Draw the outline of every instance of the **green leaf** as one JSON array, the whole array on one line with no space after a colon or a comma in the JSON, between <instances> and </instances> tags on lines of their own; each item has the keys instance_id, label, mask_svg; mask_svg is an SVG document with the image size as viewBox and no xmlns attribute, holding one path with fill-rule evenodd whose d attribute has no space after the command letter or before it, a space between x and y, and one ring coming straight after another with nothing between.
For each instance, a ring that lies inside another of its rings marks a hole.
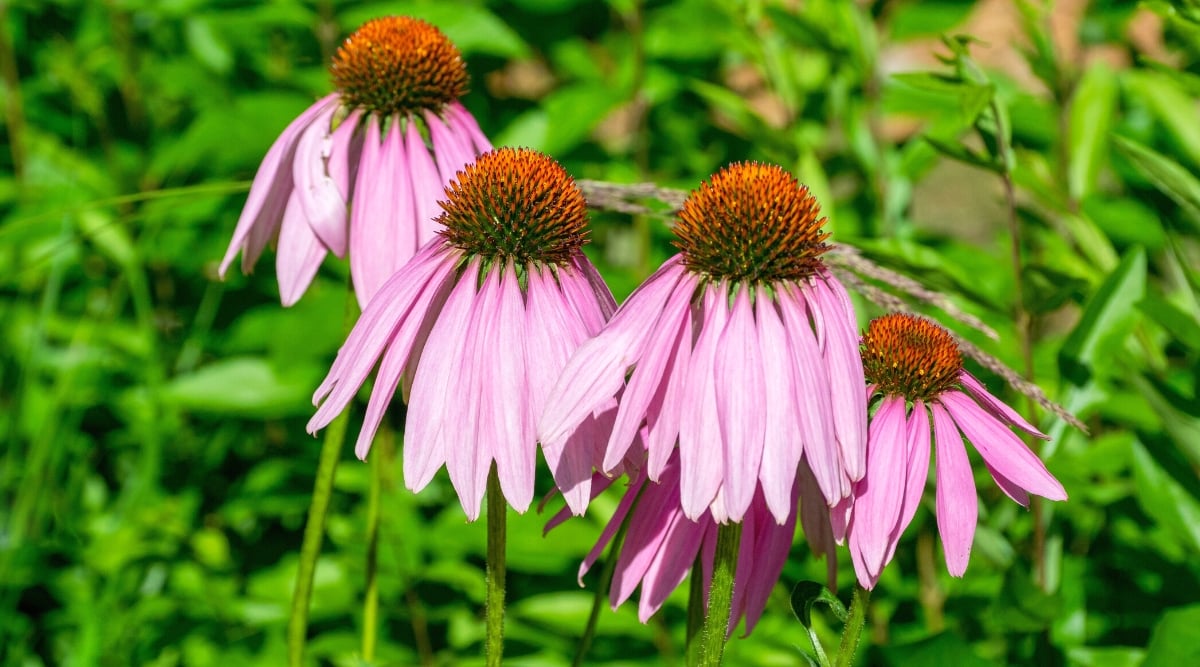
<instances>
[{"instance_id":1,"label":"green leaf","mask_svg":"<svg viewBox=\"0 0 1200 667\"><path fill-rule=\"evenodd\" d=\"M1200 352L1200 320L1195 312L1189 312L1181 309L1169 301L1155 294L1150 294L1137 304L1138 309L1149 318L1164 328L1172 339L1190 348L1194 351Z\"/></svg>"},{"instance_id":2,"label":"green leaf","mask_svg":"<svg viewBox=\"0 0 1200 667\"><path fill-rule=\"evenodd\" d=\"M1184 89L1180 82L1156 72L1135 70L1128 73L1124 81L1130 96L1149 107L1157 119L1166 129L1172 140L1171 145L1176 150L1195 167L1200 167L1200 125L1197 121L1194 95Z\"/></svg>"},{"instance_id":3,"label":"green leaf","mask_svg":"<svg viewBox=\"0 0 1200 667\"><path fill-rule=\"evenodd\" d=\"M1116 145L1131 161L1136 169L1159 189L1181 206L1190 211L1193 217L1192 223L1195 230L1200 232L1200 225L1195 222L1194 218L1200 218L1200 181L1185 168L1173 160L1144 145L1132 140L1119 136L1115 138Z\"/></svg>"},{"instance_id":4,"label":"green leaf","mask_svg":"<svg viewBox=\"0 0 1200 667\"><path fill-rule=\"evenodd\" d=\"M311 393L320 374L314 366L304 366L280 372L261 358L236 357L215 362L190 373L173 378L162 390L161 399L168 404L189 411L247 416L270 417L311 413Z\"/></svg>"},{"instance_id":5,"label":"green leaf","mask_svg":"<svg viewBox=\"0 0 1200 667\"><path fill-rule=\"evenodd\" d=\"M1200 625L1200 604L1185 607L1175 608L1166 612L1155 626L1147 651L1144 667L1174 667L1200 664L1200 634L1196 630Z\"/></svg>"},{"instance_id":6,"label":"green leaf","mask_svg":"<svg viewBox=\"0 0 1200 667\"><path fill-rule=\"evenodd\" d=\"M812 628L811 615L812 609L818 602L827 605L839 621L845 622L848 613L846 608L840 600L824 585L813 581L801 581L793 589L791 596L791 607L798 620L807 628Z\"/></svg>"},{"instance_id":7,"label":"green leaf","mask_svg":"<svg viewBox=\"0 0 1200 667\"><path fill-rule=\"evenodd\" d=\"M1133 446L1133 470L1137 501L1147 513L1170 535L1187 545L1188 549L1194 552L1200 551L1200 502L1173 478L1143 444L1135 442ZM1172 453L1159 446L1158 453L1168 459L1175 458L1174 462L1167 460L1167 465L1177 469L1184 464Z\"/></svg>"},{"instance_id":8,"label":"green leaf","mask_svg":"<svg viewBox=\"0 0 1200 667\"><path fill-rule=\"evenodd\" d=\"M1101 286L1087 306L1079 322L1067 338L1059 352L1059 364L1063 374L1082 387L1092 374L1098 360L1109 360L1114 346L1118 345L1128 336L1137 317L1136 304L1144 298L1146 291L1146 258L1143 249L1137 248L1126 254L1120 264Z\"/></svg>"},{"instance_id":9,"label":"green leaf","mask_svg":"<svg viewBox=\"0 0 1200 667\"><path fill-rule=\"evenodd\" d=\"M1113 115L1117 97L1116 77L1110 69L1102 63L1097 63L1088 69L1080 80L1070 104L1070 127L1069 138L1070 160L1068 167L1068 185L1070 196L1078 201L1092 192L1095 186L1101 165L1105 162L1105 153L1111 130Z\"/></svg>"}]
</instances>

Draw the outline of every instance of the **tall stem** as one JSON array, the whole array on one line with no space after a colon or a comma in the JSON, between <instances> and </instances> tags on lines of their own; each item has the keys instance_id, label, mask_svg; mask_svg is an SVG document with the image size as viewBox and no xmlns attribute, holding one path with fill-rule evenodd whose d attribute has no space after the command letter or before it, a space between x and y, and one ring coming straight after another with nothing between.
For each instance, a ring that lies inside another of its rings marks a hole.
<instances>
[{"instance_id":1,"label":"tall stem","mask_svg":"<svg viewBox=\"0 0 1200 667\"><path fill-rule=\"evenodd\" d=\"M856 587L853 594L837 655L834 660L834 667L851 667L854 657L859 645L870 596L870 591L861 587Z\"/></svg>"},{"instance_id":2,"label":"tall stem","mask_svg":"<svg viewBox=\"0 0 1200 667\"><path fill-rule=\"evenodd\" d=\"M709 589L709 600L707 613L701 635L701 644L698 664L704 667L714 667L721 664L728 633L742 527L740 523L731 523L718 526L717 542L713 568L713 575Z\"/></svg>"},{"instance_id":3,"label":"tall stem","mask_svg":"<svg viewBox=\"0 0 1200 667\"><path fill-rule=\"evenodd\" d=\"M507 504L501 490L495 465L493 465L489 473L486 498L487 506L487 555L486 578L486 627L485 654L487 667L500 667L503 659L503 629L505 609L506 569L505 559Z\"/></svg>"},{"instance_id":4,"label":"tall stem","mask_svg":"<svg viewBox=\"0 0 1200 667\"><path fill-rule=\"evenodd\" d=\"M314 488L302 541L299 566L296 577L287 631L288 667L301 667L307 638L308 616L316 567L322 545L327 512L333 488L333 482L341 451L343 447L349 419L348 406L326 428L314 484ZM343 330L348 333L357 317L358 309L352 286L347 282Z\"/></svg>"},{"instance_id":5,"label":"tall stem","mask_svg":"<svg viewBox=\"0 0 1200 667\"><path fill-rule=\"evenodd\" d=\"M384 468L390 461L393 439L393 434L389 425L385 423L381 426L371 457L371 472L368 495L367 524L366 583L363 606L362 657L367 663L374 660L377 642L379 599L378 579L377 575L381 501L383 482Z\"/></svg>"},{"instance_id":6,"label":"tall stem","mask_svg":"<svg viewBox=\"0 0 1200 667\"><path fill-rule=\"evenodd\" d=\"M573 667L579 667L584 664L584 659L595 637L600 611L602 607L606 592L610 586L626 532L629 523L624 522L618 530L609 549L600 580L593 599L593 603L585 630L578 644L575 656L572 663Z\"/></svg>"}]
</instances>

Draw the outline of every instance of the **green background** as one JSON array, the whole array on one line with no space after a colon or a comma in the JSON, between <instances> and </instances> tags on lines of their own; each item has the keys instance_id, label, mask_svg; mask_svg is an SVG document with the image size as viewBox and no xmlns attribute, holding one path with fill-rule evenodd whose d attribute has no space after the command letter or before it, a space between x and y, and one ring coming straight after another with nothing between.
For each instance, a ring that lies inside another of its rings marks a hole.
<instances>
[{"instance_id":1,"label":"green background","mask_svg":"<svg viewBox=\"0 0 1200 667\"><path fill-rule=\"evenodd\" d=\"M1054 438L1040 451L1071 497L1028 513L1006 499L982 470L980 523L969 569L961 580L945 574L929 493L873 596L860 664L1065 664L1102 667L1200 664L1200 400L1197 396L1200 267L1200 9L1192 2L931 2L539 0L362 3L0 0L3 127L0 163L0 663L7 665L276 665L285 661L284 628L320 443L304 433L312 393L341 342L347 266L330 260L297 307L279 307L270 250L254 275L214 276L257 164L283 127L330 86L325 64L341 39L368 17L408 12L436 23L462 48L473 80L465 102L495 145L527 145L553 154L575 177L689 188L730 160L779 162L811 186L825 207L833 237L937 290L999 331L999 342L956 328L1023 373L1026 346L1035 381L1088 425L1089 436L1041 413L1037 420ZM376 664L469 664L481 661L484 528L466 523L444 472L419 496L403 489L397 458L386 462L380 548L381 642ZM507 664L568 665L590 608L592 591L577 588L574 572L619 498L614 488L579 519L542 538L543 514L511 515ZM359 665L369 470L346 450L338 472L325 547L317 572L308 658L314 664ZM634 604L603 614L588 665L679 664L683 656L686 585L647 626L637 622ZM672 252L663 216L596 213L590 253L620 299ZM728 665L802 665L808 637L788 606L794 584L825 575L799 539L765 615L751 637L730 642ZM968 61L937 39L943 33L976 35ZM1027 401L984 372L989 385L1028 415ZM1022 250L1019 268L1011 260L1010 212L1016 216ZM844 598L854 579L843 548L839 584ZM836 640L833 617L817 615L822 638ZM860 300L861 324L881 310ZM936 308L913 304L951 326Z\"/></svg>"}]
</instances>

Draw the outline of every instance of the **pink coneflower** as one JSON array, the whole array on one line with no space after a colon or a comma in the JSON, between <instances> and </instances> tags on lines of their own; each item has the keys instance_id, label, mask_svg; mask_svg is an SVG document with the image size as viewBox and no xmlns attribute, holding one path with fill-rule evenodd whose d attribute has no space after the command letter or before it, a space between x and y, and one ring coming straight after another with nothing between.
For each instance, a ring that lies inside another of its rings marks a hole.
<instances>
[{"instance_id":1,"label":"pink coneflower","mask_svg":"<svg viewBox=\"0 0 1200 667\"><path fill-rule=\"evenodd\" d=\"M288 126L271 147L257 173L219 273L223 278L237 253L242 252L242 269L248 273L269 241L277 239L277 271L282 304L293 305L307 289L328 251L341 258L349 246L351 274L359 304L364 306L389 276L406 263L435 232L436 201L458 169L492 147L469 112L457 101L466 91L468 77L458 49L435 27L411 17L387 17L366 22L341 45L330 68L337 91L317 101Z\"/></svg>"},{"instance_id":2,"label":"pink coneflower","mask_svg":"<svg viewBox=\"0 0 1200 667\"><path fill-rule=\"evenodd\" d=\"M542 443L557 443L574 433L576 426L619 394L619 407L602 466L607 472L619 462L644 424L649 455L647 470L650 480L658 480L677 442L681 454L681 505L686 516L697 519L709 509L737 523L746 515L760 483L767 506L780 524L789 521L794 509L791 493L800 459L806 458L829 505L843 499L864 472L866 415L861 361L856 351L856 325L847 293L819 259L828 248L816 200L788 172L774 165L738 163L721 170L688 197L674 226L679 250L625 302L599 336L582 346L566 367L537 428Z\"/></svg>"},{"instance_id":3,"label":"pink coneflower","mask_svg":"<svg viewBox=\"0 0 1200 667\"><path fill-rule=\"evenodd\" d=\"M700 555L702 572L692 576L704 576L703 589L707 595L712 577L719 522L706 510L695 521L685 516L681 506L681 469L678 452L674 452L661 472L658 484L650 481L643 469L632 475L630 485L605 529L579 569L579 584L624 523L627 529L617 558L609 593L613 610L631 597L635 589L641 588L638 610L639 619L645 623L684 580ZM792 512L782 523L777 522L768 508L761 487L756 490L742 520L742 529L729 626L730 633L744 615L747 636L762 615L769 595L779 578L788 556L795 532L796 513ZM814 489L813 504L825 511L824 499ZM564 510L548 524L548 530L566 519ZM792 487L790 502L794 508L801 483Z\"/></svg>"},{"instance_id":4,"label":"pink coneflower","mask_svg":"<svg viewBox=\"0 0 1200 667\"><path fill-rule=\"evenodd\" d=\"M580 250L588 236L585 200L572 178L553 159L531 150L503 148L482 155L450 184L439 221L445 227L381 288L359 319L313 399L321 406L307 426L311 433L323 427L348 405L377 361L380 367L354 451L364 459L384 412L402 378L409 405L404 440L403 468L407 488L419 492L444 463L469 519L475 520L493 460L504 497L517 511L524 511L532 499L536 448L534 424L561 369L577 346L598 332L616 305L599 275ZM590 445L605 426L592 419L566 447L545 447L544 454L567 501L581 513L588 500L594 459Z\"/></svg>"},{"instance_id":5,"label":"pink coneflower","mask_svg":"<svg viewBox=\"0 0 1200 667\"><path fill-rule=\"evenodd\" d=\"M860 584L872 589L885 565L892 559L899 538L915 514L926 484L930 462L931 438L936 451L936 515L949 573L961 577L967 567L978 515L976 488L962 435L972 443L1003 493L1026 507L1031 493L1053 500L1066 500L1066 491L1009 426L1039 438L1047 437L993 395L965 369L957 346L947 331L925 319L903 314L890 314L872 321L862 338L862 355L870 398L882 397L869 429L867 474L857 486L849 530L849 546Z\"/></svg>"}]
</instances>

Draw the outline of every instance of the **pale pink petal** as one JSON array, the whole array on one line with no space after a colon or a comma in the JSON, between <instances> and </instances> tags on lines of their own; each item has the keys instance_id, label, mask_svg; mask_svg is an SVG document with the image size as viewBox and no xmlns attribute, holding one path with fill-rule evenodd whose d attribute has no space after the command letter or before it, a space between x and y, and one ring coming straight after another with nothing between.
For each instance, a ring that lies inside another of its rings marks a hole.
<instances>
[{"instance_id":1,"label":"pale pink petal","mask_svg":"<svg viewBox=\"0 0 1200 667\"><path fill-rule=\"evenodd\" d=\"M725 284L709 285L705 288L703 321L691 358L689 380L685 387L680 426L679 444L682 473L681 480L682 507L689 519L698 520L716 496L723 475L722 450L724 446L718 418L714 368L718 342L728 320L728 310Z\"/></svg>"},{"instance_id":2,"label":"pale pink petal","mask_svg":"<svg viewBox=\"0 0 1200 667\"><path fill-rule=\"evenodd\" d=\"M674 352L663 373L666 379L649 411L646 442L647 452L647 471L651 480L659 481L678 440L682 410L682 399L688 379L693 341L692 308L686 308L683 314L672 345Z\"/></svg>"},{"instance_id":3,"label":"pale pink petal","mask_svg":"<svg viewBox=\"0 0 1200 667\"><path fill-rule=\"evenodd\" d=\"M673 347L678 338L680 323L688 314L691 296L690 291L678 288L667 301L654 327L649 333L641 355L621 396L612 432L608 441L603 466L604 471L611 470L623 459L647 414L647 410L660 387L665 382L664 371L670 358L676 353Z\"/></svg>"},{"instance_id":4,"label":"pale pink petal","mask_svg":"<svg viewBox=\"0 0 1200 667\"><path fill-rule=\"evenodd\" d=\"M849 495L843 498L836 504L829 508L829 514L831 529L835 542L840 545L844 543L846 534L853 515L854 497Z\"/></svg>"},{"instance_id":5,"label":"pale pink petal","mask_svg":"<svg viewBox=\"0 0 1200 667\"><path fill-rule=\"evenodd\" d=\"M471 303L468 328L461 347L443 349L441 353L460 358L451 365L452 373L444 378L443 412L448 417L442 427L445 449L447 471L469 521L474 521L478 516L483 499L501 425L495 422L494 399L488 384L496 381L488 359L499 352L495 347L499 314L499 271L486 271L477 293L471 294L478 283L474 275L463 275L459 284L468 283ZM414 400L421 391L419 370L414 385ZM433 342L437 337L436 329L432 334L427 353L433 354ZM473 259L467 274L474 274L478 263L479 259ZM409 412L416 407L415 399Z\"/></svg>"},{"instance_id":6,"label":"pale pink petal","mask_svg":"<svg viewBox=\"0 0 1200 667\"><path fill-rule=\"evenodd\" d=\"M890 538L888 552L884 560L885 564L892 560L898 542L904 531L911 522L918 508L925 489L928 476L931 447L930 425L926 405L920 401L915 401L907 423L906 453L907 461L904 484L904 496L899 518Z\"/></svg>"},{"instance_id":7,"label":"pale pink petal","mask_svg":"<svg viewBox=\"0 0 1200 667\"><path fill-rule=\"evenodd\" d=\"M478 407L478 392L470 392L476 387L467 376L471 370L472 335L475 331L477 262L471 261L458 279L436 320L415 373L405 429L403 472L406 487L415 492L423 489L450 455L448 451L447 430L454 430L456 443L462 439L461 431L470 431L466 437L471 450L476 449L471 443L476 417L469 412ZM478 502L477 496L474 504L477 514ZM471 511L464 499L464 509Z\"/></svg>"},{"instance_id":8,"label":"pale pink petal","mask_svg":"<svg viewBox=\"0 0 1200 667\"><path fill-rule=\"evenodd\" d=\"M990 414L1009 426L1014 427L1039 439L1048 440L1049 436L1043 433L1033 426L1014 410L989 392L980 381L964 369L960 375L960 381L968 394L972 397Z\"/></svg>"},{"instance_id":9,"label":"pale pink petal","mask_svg":"<svg viewBox=\"0 0 1200 667\"><path fill-rule=\"evenodd\" d=\"M757 331L763 362L765 393L763 405L767 427L764 442L760 478L765 502L779 524L783 524L795 511L792 491L796 477L795 472L802 456L801 429L797 416L796 407L799 399L794 392L793 365L791 351L784 328L773 299L764 288L759 287L756 298Z\"/></svg>"},{"instance_id":10,"label":"pale pink petal","mask_svg":"<svg viewBox=\"0 0 1200 667\"><path fill-rule=\"evenodd\" d=\"M610 600L614 607L627 600L642 580L662 545L675 518L679 516L679 489L677 479L671 479L661 484L648 484L642 488L635 508L628 520L626 534L618 561L614 570L610 591Z\"/></svg>"},{"instance_id":11,"label":"pale pink petal","mask_svg":"<svg viewBox=\"0 0 1200 667\"><path fill-rule=\"evenodd\" d=\"M494 302L494 327L486 342L491 351L490 358L482 361L485 374L484 388L487 393L481 433L492 440L491 448L495 456L499 481L506 500L517 511L523 513L532 501L535 463L537 446L527 399L526 354L525 343L526 333L523 297L514 267L510 264L502 270L493 266L492 273L499 276L498 298Z\"/></svg>"},{"instance_id":12,"label":"pale pink petal","mask_svg":"<svg viewBox=\"0 0 1200 667\"><path fill-rule=\"evenodd\" d=\"M457 100L448 104L446 108L447 113L451 118L451 124L458 127L460 136L468 137L472 145L474 153L481 154L492 150L492 144L480 129L474 117Z\"/></svg>"},{"instance_id":13,"label":"pale pink petal","mask_svg":"<svg viewBox=\"0 0 1200 667\"><path fill-rule=\"evenodd\" d=\"M332 132L328 155L325 156L327 161L327 172L334 182L343 200L350 203L353 193L353 185L356 179L364 141L364 133L359 130L363 112L356 109L340 122Z\"/></svg>"},{"instance_id":14,"label":"pale pink petal","mask_svg":"<svg viewBox=\"0 0 1200 667\"><path fill-rule=\"evenodd\" d=\"M837 557L835 551L836 547L831 520L831 510L827 506L810 469L806 461L802 461L799 467L799 472L795 483L793 495L799 495L799 512L802 529L805 539L814 555L818 558L824 556L826 560L828 579L827 586L832 590L836 590ZM788 518L794 521L795 511Z\"/></svg>"},{"instance_id":15,"label":"pale pink petal","mask_svg":"<svg viewBox=\"0 0 1200 667\"><path fill-rule=\"evenodd\" d=\"M937 484L936 497L936 518L944 549L947 568L951 575L961 577L967 568L978 516L978 502L972 473L966 451L952 415L935 402L930 404L933 414L934 437L937 450L936 469Z\"/></svg>"},{"instance_id":16,"label":"pale pink petal","mask_svg":"<svg viewBox=\"0 0 1200 667\"><path fill-rule=\"evenodd\" d=\"M617 306L611 291L598 271L583 253L579 253L571 258L571 265L581 272L591 289L602 313L601 326L613 316Z\"/></svg>"},{"instance_id":17,"label":"pale pink petal","mask_svg":"<svg viewBox=\"0 0 1200 667\"><path fill-rule=\"evenodd\" d=\"M569 506L564 505L549 519L543 527L543 537L549 534L549 532L576 515ZM599 473L593 473L590 499L593 500L615 483L618 478L611 478ZM557 488L553 488L544 495L537 508L538 514L543 513L549 501L559 494ZM605 541L612 537L605 538L602 535L601 540ZM586 574L587 569L583 569ZM590 568L590 562L587 567Z\"/></svg>"},{"instance_id":18,"label":"pale pink petal","mask_svg":"<svg viewBox=\"0 0 1200 667\"><path fill-rule=\"evenodd\" d=\"M314 119L313 123L302 133L297 143L293 166L294 194L313 233L331 250L339 257L344 255L346 248L347 209L346 202L333 179L326 170L326 161L332 149L331 123L337 107L331 106Z\"/></svg>"},{"instance_id":19,"label":"pale pink petal","mask_svg":"<svg viewBox=\"0 0 1200 667\"><path fill-rule=\"evenodd\" d=\"M584 585L583 578L605 549L619 530L638 498L640 489L645 482L644 477L630 482L629 486L618 505L613 515L605 527L596 543L582 562L577 574L577 580L580 586ZM597 479L594 488L601 489L602 483L606 486L613 482L602 475L597 474ZM609 557L619 558L619 554L614 554ZM603 478L604 482L599 478Z\"/></svg>"},{"instance_id":20,"label":"pale pink petal","mask_svg":"<svg viewBox=\"0 0 1200 667\"><path fill-rule=\"evenodd\" d=\"M766 398L762 353L759 344L753 309L747 289L741 287L736 294L730 318L718 343L714 363L717 415L724 445L722 449L726 507L731 520L739 523L749 507L757 489L767 424L764 406ZM795 470L783 471L768 471L767 475L780 473L794 480Z\"/></svg>"},{"instance_id":21,"label":"pale pink petal","mask_svg":"<svg viewBox=\"0 0 1200 667\"><path fill-rule=\"evenodd\" d=\"M223 279L237 252L243 252L242 269L248 273L269 240L274 237L282 220L284 209L293 189L292 166L299 136L324 111L331 106L336 106L340 98L334 93L322 98L309 107L287 126L269 149L258 169L228 248L219 268L219 274Z\"/></svg>"},{"instance_id":22,"label":"pale pink petal","mask_svg":"<svg viewBox=\"0 0 1200 667\"><path fill-rule=\"evenodd\" d=\"M907 463L907 437L905 415L905 399L898 397L884 398L870 425L868 451L868 467L872 474L858 483L850 537L851 549L858 551L868 572L877 574L883 568L893 532L899 518L904 492Z\"/></svg>"},{"instance_id":23,"label":"pale pink petal","mask_svg":"<svg viewBox=\"0 0 1200 667\"><path fill-rule=\"evenodd\" d=\"M670 514L670 523L662 539L662 545L654 556L643 575L639 604L639 620L644 623L659 609L673 591L683 582L694 563L706 531L704 525L687 519L676 506Z\"/></svg>"},{"instance_id":24,"label":"pale pink petal","mask_svg":"<svg viewBox=\"0 0 1200 667\"><path fill-rule=\"evenodd\" d=\"M448 128L440 117L431 111L425 111L424 116L430 136L435 162L441 176L441 182L445 185L457 179L457 172L475 160L475 156L469 147L462 145L458 136Z\"/></svg>"},{"instance_id":25,"label":"pale pink petal","mask_svg":"<svg viewBox=\"0 0 1200 667\"><path fill-rule=\"evenodd\" d=\"M446 276L456 263L457 253L445 253L442 248L430 246L384 286L378 301L363 312L339 352L326 378L314 393L313 404L321 406L306 427L309 432L314 433L329 423L352 399L387 345L391 343L394 333L408 318L423 319L430 302L427 285L435 285L439 289Z\"/></svg>"},{"instance_id":26,"label":"pale pink petal","mask_svg":"<svg viewBox=\"0 0 1200 667\"><path fill-rule=\"evenodd\" d=\"M443 182L432 157L428 150L415 121L410 119L407 123L405 142L407 167L411 181L414 204L415 225L413 231L416 246L420 247L434 237L435 232L441 225L435 221L441 210L437 202L445 198L445 187L447 183Z\"/></svg>"},{"instance_id":27,"label":"pale pink petal","mask_svg":"<svg viewBox=\"0 0 1200 667\"><path fill-rule=\"evenodd\" d=\"M623 385L627 369L637 361L648 333L656 323L663 306L679 278L679 271L660 270L633 293L601 334L580 346L564 369L538 422L538 438L544 446L564 440L584 419L616 394Z\"/></svg>"},{"instance_id":28,"label":"pale pink petal","mask_svg":"<svg viewBox=\"0 0 1200 667\"><path fill-rule=\"evenodd\" d=\"M863 368L858 346L859 340L854 312L846 292L838 280L826 271L813 280L811 289L804 291L812 310L820 310L825 329L822 347L829 375L834 423L844 468L851 481L861 479L865 472L867 425L866 406L862 388L865 383Z\"/></svg>"},{"instance_id":29,"label":"pale pink petal","mask_svg":"<svg viewBox=\"0 0 1200 667\"><path fill-rule=\"evenodd\" d=\"M850 553L852 560L852 564L857 578L860 585L868 590L872 590L878 582L880 575L879 571L872 572L866 566L861 551L853 541L851 541L850 548Z\"/></svg>"},{"instance_id":30,"label":"pale pink petal","mask_svg":"<svg viewBox=\"0 0 1200 667\"><path fill-rule=\"evenodd\" d=\"M751 633L764 610L771 592L775 587L786 563L795 534L796 512L792 513L783 524L777 524L765 506L765 500L760 496L755 502L756 540L747 560L752 569L739 587L746 592L742 606L746 622L745 635ZM731 623L730 631L737 624Z\"/></svg>"},{"instance_id":31,"label":"pale pink petal","mask_svg":"<svg viewBox=\"0 0 1200 667\"><path fill-rule=\"evenodd\" d=\"M327 253L326 248L314 234L304 218L303 213L295 195L288 201L280 231L276 258L277 274L282 305L291 306L300 298L315 276Z\"/></svg>"},{"instance_id":32,"label":"pale pink petal","mask_svg":"<svg viewBox=\"0 0 1200 667\"><path fill-rule=\"evenodd\" d=\"M991 466L985 463L987 468L993 479L1004 493L1013 500L1024 507L1028 508L1029 504L1029 494L1024 490L1000 474Z\"/></svg>"},{"instance_id":33,"label":"pale pink petal","mask_svg":"<svg viewBox=\"0 0 1200 667\"><path fill-rule=\"evenodd\" d=\"M363 163L356 186L356 204L351 216L350 235L350 267L356 295L363 308L384 282L415 254L416 248L413 218L415 214L411 181L402 164L405 160L402 132L398 123L393 124L374 158L374 165L370 165L371 147L376 145L372 132L377 130L373 118L368 127Z\"/></svg>"},{"instance_id":34,"label":"pale pink petal","mask_svg":"<svg viewBox=\"0 0 1200 667\"><path fill-rule=\"evenodd\" d=\"M780 291L778 305L794 357L792 372L798 418L804 453L826 499L827 505L832 506L850 492L849 482L843 469L834 433L830 385L826 367L808 318L809 309L798 295Z\"/></svg>"},{"instance_id":35,"label":"pale pink petal","mask_svg":"<svg viewBox=\"0 0 1200 667\"><path fill-rule=\"evenodd\" d=\"M1067 495L1060 482L1049 473L1045 466L1016 435L984 410L968 396L958 391L950 391L942 394L939 400L954 418L955 422L966 437L976 448L990 467L1003 477L1029 492L1053 500L1067 500Z\"/></svg>"}]
</instances>

